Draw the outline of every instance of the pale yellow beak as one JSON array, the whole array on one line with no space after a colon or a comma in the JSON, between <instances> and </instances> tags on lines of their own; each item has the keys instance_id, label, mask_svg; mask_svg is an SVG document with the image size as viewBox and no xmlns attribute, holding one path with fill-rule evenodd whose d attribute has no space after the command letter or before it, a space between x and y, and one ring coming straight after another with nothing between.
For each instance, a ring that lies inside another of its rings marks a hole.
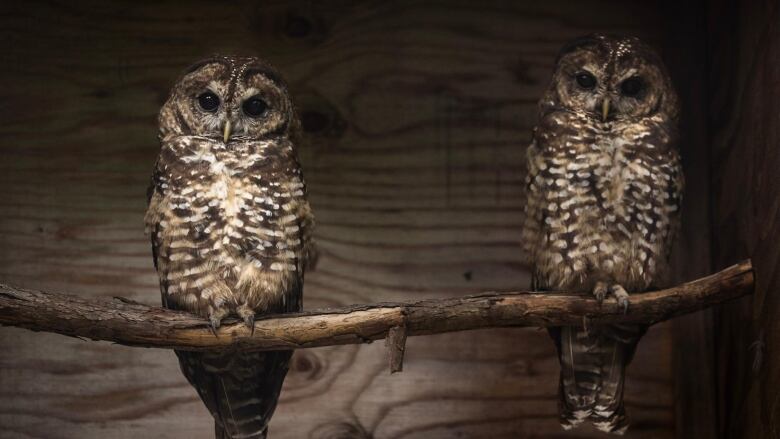
<instances>
[{"instance_id":1,"label":"pale yellow beak","mask_svg":"<svg viewBox=\"0 0 780 439\"><path fill-rule=\"evenodd\" d=\"M225 143L227 143L231 133L231 123L229 119L226 122L224 129L224 136L223 138Z\"/></svg>"},{"instance_id":2,"label":"pale yellow beak","mask_svg":"<svg viewBox=\"0 0 780 439\"><path fill-rule=\"evenodd\" d=\"M602 121L606 121L609 111L610 102L609 98L605 98L602 104Z\"/></svg>"}]
</instances>

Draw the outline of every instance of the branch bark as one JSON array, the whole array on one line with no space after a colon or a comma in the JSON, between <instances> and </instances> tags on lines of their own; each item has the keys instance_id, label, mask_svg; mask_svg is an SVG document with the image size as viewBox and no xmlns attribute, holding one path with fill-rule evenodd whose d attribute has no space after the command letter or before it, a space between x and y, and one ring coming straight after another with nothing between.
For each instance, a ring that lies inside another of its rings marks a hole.
<instances>
[{"instance_id":1,"label":"branch bark","mask_svg":"<svg viewBox=\"0 0 780 439\"><path fill-rule=\"evenodd\" d=\"M246 350L272 350L307 348L333 345L366 343L392 336L390 341L395 351L390 361L400 367L405 337L493 327L581 325L586 318L589 324L629 322L651 324L753 293L754 277L751 261L747 260L710 276L663 290L633 295L628 312L624 314L612 297L600 304L588 294L519 292L489 293L457 298L362 305L267 317L256 322L254 334L241 322L227 322L214 335L205 319L187 313L152 307L122 298L89 300L76 296L23 289L0 284L0 324L96 340L104 340L130 346L200 350L236 348Z\"/></svg>"}]
</instances>

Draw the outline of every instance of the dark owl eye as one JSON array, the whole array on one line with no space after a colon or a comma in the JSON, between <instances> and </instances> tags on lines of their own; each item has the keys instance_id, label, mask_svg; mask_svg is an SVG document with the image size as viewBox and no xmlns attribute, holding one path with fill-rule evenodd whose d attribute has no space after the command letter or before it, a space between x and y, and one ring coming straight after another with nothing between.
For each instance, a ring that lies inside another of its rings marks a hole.
<instances>
[{"instance_id":1,"label":"dark owl eye","mask_svg":"<svg viewBox=\"0 0 780 439\"><path fill-rule=\"evenodd\" d=\"M638 95L642 90L644 86L643 81L638 77L632 77L627 79L622 82L620 88L623 95L632 97Z\"/></svg>"},{"instance_id":2,"label":"dark owl eye","mask_svg":"<svg viewBox=\"0 0 780 439\"><path fill-rule=\"evenodd\" d=\"M591 73L587 72L580 72L575 75L575 79L577 83L581 88L586 89L593 89L596 85L597 81L595 77Z\"/></svg>"},{"instance_id":3,"label":"dark owl eye","mask_svg":"<svg viewBox=\"0 0 780 439\"><path fill-rule=\"evenodd\" d=\"M244 101L242 108L244 113L251 117L258 117L264 114L268 106L264 100L257 96L253 96Z\"/></svg>"},{"instance_id":4,"label":"dark owl eye","mask_svg":"<svg viewBox=\"0 0 780 439\"><path fill-rule=\"evenodd\" d=\"M208 91L198 96L198 102L201 108L208 112L214 112L219 106L220 102L218 96L212 92Z\"/></svg>"}]
</instances>

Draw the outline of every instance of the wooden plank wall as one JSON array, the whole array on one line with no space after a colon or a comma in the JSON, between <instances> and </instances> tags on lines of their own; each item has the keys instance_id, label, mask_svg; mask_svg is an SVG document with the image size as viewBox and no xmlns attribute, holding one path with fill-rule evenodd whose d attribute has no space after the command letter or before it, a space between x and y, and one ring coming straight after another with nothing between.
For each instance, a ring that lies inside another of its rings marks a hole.
<instances>
[{"instance_id":1,"label":"wooden plank wall","mask_svg":"<svg viewBox=\"0 0 780 439\"><path fill-rule=\"evenodd\" d=\"M0 279L14 284L94 296L120 295L155 305L159 299L147 238L143 233L144 194L157 150L155 116L173 81L189 63L217 51L261 54L277 64L290 81L304 119L308 140L301 153L319 226L316 233L323 253L317 271L306 278L305 307L310 308L386 300L454 296L483 290L527 287L529 275L520 262L518 227L521 221L521 162L536 112L535 103L546 83L557 49L567 39L593 31L631 33L661 43L661 20L654 3L613 0L522 2L223 2L39 1L0 5L0 31L3 57L0 132ZM558 364L546 332L532 329L478 331L410 339L404 373L389 376L382 344L298 351L271 429L273 438L521 438L594 437L592 429L563 433L555 420ZM0 438L211 438L210 417L180 374L172 352L121 347L0 327ZM634 425L629 438L670 438L675 432L671 324L655 326L645 338L628 375L627 398Z\"/></svg>"},{"instance_id":2,"label":"wooden plank wall","mask_svg":"<svg viewBox=\"0 0 780 439\"><path fill-rule=\"evenodd\" d=\"M705 68L707 61L706 15L702 13L706 8L706 0L690 0L683 2L667 0L661 4L665 30L663 39L664 57L681 100L680 142L686 185L682 211L682 228L672 260L674 278L679 281L700 277L738 261L737 259L726 262L724 266L714 267L712 263L711 246L710 152L711 147L707 130L707 113L701 110L709 103ZM675 387L676 435L678 439L698 438L711 439L718 437L717 390L714 344L714 320L712 310L705 310L673 320L674 341L673 362Z\"/></svg>"},{"instance_id":3,"label":"wooden plank wall","mask_svg":"<svg viewBox=\"0 0 780 439\"><path fill-rule=\"evenodd\" d=\"M708 79L710 102L708 115L713 149L713 167L712 176L714 232L713 239L715 265L721 265L740 258L751 257L756 270L756 291L754 296L722 307L717 314L715 361L719 394L719 426L724 438L761 438L774 439L780 437L780 309L780 215L780 71L780 1L762 0L751 2L711 1L708 10Z\"/></svg>"}]
</instances>

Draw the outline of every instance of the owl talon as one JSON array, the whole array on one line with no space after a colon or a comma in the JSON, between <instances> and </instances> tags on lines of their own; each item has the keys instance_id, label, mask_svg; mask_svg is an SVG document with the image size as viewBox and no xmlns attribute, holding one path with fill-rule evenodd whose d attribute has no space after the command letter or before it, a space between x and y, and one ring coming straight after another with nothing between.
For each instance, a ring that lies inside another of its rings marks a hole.
<instances>
[{"instance_id":1,"label":"owl talon","mask_svg":"<svg viewBox=\"0 0 780 439\"><path fill-rule=\"evenodd\" d=\"M250 329L251 332L250 336L254 334L255 327L254 322L255 324L255 310L245 304L238 307L237 311L238 315L242 318L246 326Z\"/></svg>"},{"instance_id":2,"label":"owl talon","mask_svg":"<svg viewBox=\"0 0 780 439\"><path fill-rule=\"evenodd\" d=\"M208 319L209 317L210 326L209 326L212 333L216 337L218 338L217 331L221 325L221 320L228 315L228 311L221 309L214 309L209 311Z\"/></svg>"},{"instance_id":3,"label":"owl talon","mask_svg":"<svg viewBox=\"0 0 780 439\"><path fill-rule=\"evenodd\" d=\"M248 327L250 330L250 336L254 336L255 326L255 316L256 315L252 314L244 317L244 322Z\"/></svg>"},{"instance_id":4,"label":"owl talon","mask_svg":"<svg viewBox=\"0 0 780 439\"><path fill-rule=\"evenodd\" d=\"M603 282L597 282L592 292L599 304L601 304L605 298L607 294L608 290L607 285Z\"/></svg>"},{"instance_id":5,"label":"owl talon","mask_svg":"<svg viewBox=\"0 0 780 439\"><path fill-rule=\"evenodd\" d=\"M615 297L617 301L619 306L623 307L623 312L625 315L628 311L629 305L630 304L629 295L625 289L619 284L615 284L610 287L610 291Z\"/></svg>"},{"instance_id":6,"label":"owl talon","mask_svg":"<svg viewBox=\"0 0 780 439\"><path fill-rule=\"evenodd\" d=\"M210 323L208 327L212 334L216 337L218 337L217 331L221 324L220 319L212 317L210 317Z\"/></svg>"}]
</instances>

